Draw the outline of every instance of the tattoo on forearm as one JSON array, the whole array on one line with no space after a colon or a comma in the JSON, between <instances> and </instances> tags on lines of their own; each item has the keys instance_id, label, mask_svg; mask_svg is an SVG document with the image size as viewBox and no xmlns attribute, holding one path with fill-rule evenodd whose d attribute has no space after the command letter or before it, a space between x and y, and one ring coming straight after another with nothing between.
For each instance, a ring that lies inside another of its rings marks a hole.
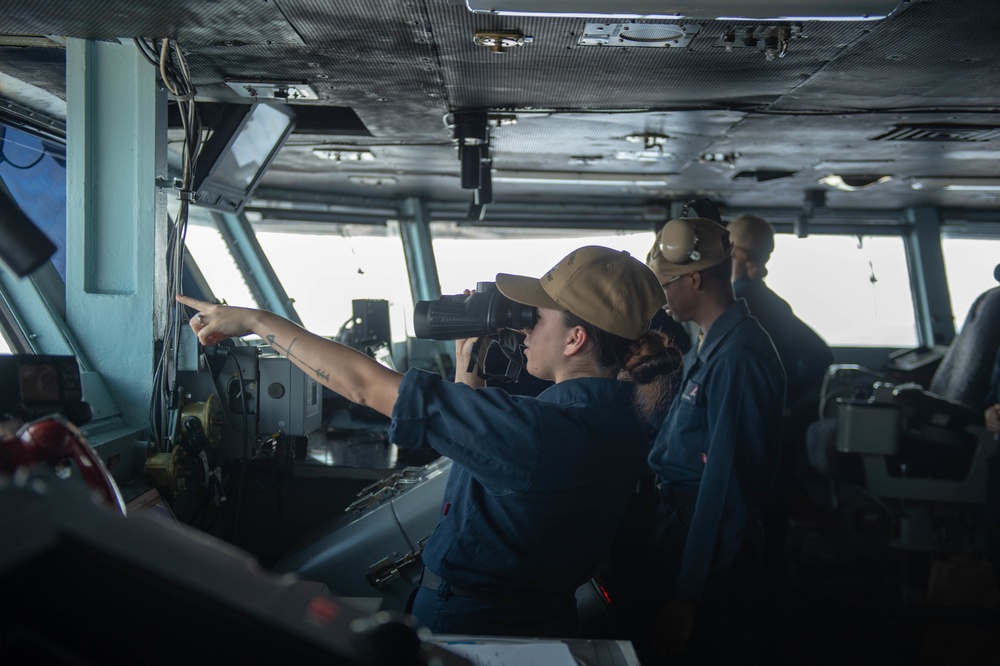
<instances>
[{"instance_id":1,"label":"tattoo on forearm","mask_svg":"<svg viewBox=\"0 0 1000 666\"><path fill-rule=\"evenodd\" d=\"M328 371L313 367L307 363L301 358L292 353L292 349L297 339L294 337L287 347L277 344L275 335L269 333L266 338L270 346L278 351L283 353L287 357L296 359L315 374L318 379L324 382L330 380L330 375Z\"/></svg>"}]
</instances>

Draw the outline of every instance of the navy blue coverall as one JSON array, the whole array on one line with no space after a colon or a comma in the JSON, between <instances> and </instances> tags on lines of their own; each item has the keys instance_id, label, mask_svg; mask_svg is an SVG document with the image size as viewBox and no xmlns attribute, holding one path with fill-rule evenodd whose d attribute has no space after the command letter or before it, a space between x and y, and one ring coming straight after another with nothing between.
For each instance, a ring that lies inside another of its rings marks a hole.
<instances>
[{"instance_id":1,"label":"navy blue coverall","mask_svg":"<svg viewBox=\"0 0 1000 666\"><path fill-rule=\"evenodd\" d=\"M652 432L632 406L632 385L605 378L578 378L556 383L535 397L512 395L499 388L471 388L420 370L409 370L402 380L389 431L390 441L402 447L431 447L453 460L438 524L424 547L425 582L417 589L411 613L434 633L539 636L572 636L578 631L574 590L593 576L595 567L607 554L618 523L645 464ZM433 590L425 586L428 574L441 579Z\"/></svg>"},{"instance_id":2,"label":"navy blue coverall","mask_svg":"<svg viewBox=\"0 0 1000 666\"><path fill-rule=\"evenodd\" d=\"M664 582L660 604L673 597L698 607L694 627L688 646L691 653L714 654L721 650L746 650L751 646L735 644L731 639L746 634L760 602L760 559L762 536L759 508L770 494L776 469L785 395L785 375L773 344L756 319L750 317L745 301L737 300L711 325L701 346L692 348L686 355L680 389L664 419L648 460L657 477L659 490L656 552Z\"/></svg>"}]
</instances>

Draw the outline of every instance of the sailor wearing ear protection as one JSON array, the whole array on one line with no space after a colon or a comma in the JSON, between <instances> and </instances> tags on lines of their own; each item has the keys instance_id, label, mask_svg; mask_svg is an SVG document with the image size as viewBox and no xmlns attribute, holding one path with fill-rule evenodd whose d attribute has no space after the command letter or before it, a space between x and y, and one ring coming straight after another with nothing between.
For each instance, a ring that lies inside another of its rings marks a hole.
<instances>
[{"instance_id":1,"label":"sailor wearing ear protection","mask_svg":"<svg viewBox=\"0 0 1000 666\"><path fill-rule=\"evenodd\" d=\"M774 477L785 393L785 375L771 340L741 300L735 300L731 283L731 246L726 228L703 217L670 220L659 232L647 261L663 287L669 314L678 321L695 323L700 329L699 341L685 356L681 386L664 419L648 459L658 482L656 557L662 569L661 594L650 614L654 624L638 647L656 655L673 655L672 663L753 663L754 619L759 616L763 590L759 589L762 539L759 506L767 497Z\"/></svg>"}]
</instances>

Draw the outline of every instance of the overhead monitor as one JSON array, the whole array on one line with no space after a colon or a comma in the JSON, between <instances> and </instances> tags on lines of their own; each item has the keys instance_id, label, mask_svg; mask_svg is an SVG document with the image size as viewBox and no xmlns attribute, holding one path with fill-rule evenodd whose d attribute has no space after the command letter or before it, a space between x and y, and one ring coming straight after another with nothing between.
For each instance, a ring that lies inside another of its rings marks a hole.
<instances>
[{"instance_id":1,"label":"overhead monitor","mask_svg":"<svg viewBox=\"0 0 1000 666\"><path fill-rule=\"evenodd\" d=\"M198 160L193 186L197 195L195 204L223 212L236 213L241 212L263 175L294 128L295 116L290 107L277 104L257 103L249 105L232 105L222 117L203 148Z\"/></svg>"},{"instance_id":2,"label":"overhead monitor","mask_svg":"<svg viewBox=\"0 0 1000 666\"><path fill-rule=\"evenodd\" d=\"M899 6L902 0L501 0L467 0L467 6L472 12L519 15L583 17L669 19L686 18L696 19L785 20L838 20L842 21L873 20L885 18Z\"/></svg>"}]
</instances>

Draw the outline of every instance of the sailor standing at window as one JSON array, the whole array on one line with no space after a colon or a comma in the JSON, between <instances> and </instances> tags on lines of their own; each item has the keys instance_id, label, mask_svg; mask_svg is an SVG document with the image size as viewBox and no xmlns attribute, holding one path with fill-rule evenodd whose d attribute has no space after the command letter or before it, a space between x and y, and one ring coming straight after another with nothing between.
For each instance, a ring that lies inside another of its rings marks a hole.
<instances>
[{"instance_id":1,"label":"sailor standing at window","mask_svg":"<svg viewBox=\"0 0 1000 666\"><path fill-rule=\"evenodd\" d=\"M733 290L737 299L745 299L751 315L756 318L772 340L786 374L787 391L786 410L782 431L782 443L773 499L763 509L762 515L766 542L765 557L769 575L774 582L780 582L784 572L784 556L790 505L793 501L795 489L809 463L806 451L806 433L809 425L818 419L821 387L828 368L833 362L833 352L821 336L795 315L789 304L769 288L764 279L768 274L767 263L775 247L774 228L765 219L752 215L738 215L727 225L733 249Z\"/></svg>"},{"instance_id":2,"label":"sailor standing at window","mask_svg":"<svg viewBox=\"0 0 1000 666\"><path fill-rule=\"evenodd\" d=\"M675 655L668 663L755 663L756 624L762 599L760 558L763 538L759 507L769 493L775 476L785 393L785 376L774 345L742 300L735 299L731 283L731 247L728 233L722 225L704 218L672 219L661 229L648 261L660 282L667 301L667 312L678 321L692 321L700 327L698 343L685 355L681 385L663 421L648 460L658 479L656 554L662 576L660 596L650 618L649 644L637 646L655 653Z\"/></svg>"},{"instance_id":3,"label":"sailor standing at window","mask_svg":"<svg viewBox=\"0 0 1000 666\"><path fill-rule=\"evenodd\" d=\"M665 299L653 271L626 253L591 245L572 252L540 279L504 274L496 275L496 288L509 299L538 309L535 324L523 331L528 372L555 383L536 397L512 395L499 388L476 387L478 377L459 371L454 384L433 373L412 368L402 376L357 351L313 334L270 312L215 305L178 295L178 301L200 311L189 322L203 344L254 333L335 392L391 417L389 440L403 447L431 447L453 460L438 524L423 550L424 573L412 605L413 615L435 633L573 637L578 632L574 590L589 579L611 544L619 520L641 474L652 432L633 404L635 383L658 382L665 376L657 365L674 359L663 336L646 328ZM457 364L461 369L472 341L457 342ZM633 382L617 380L621 369L627 368Z\"/></svg>"}]
</instances>

